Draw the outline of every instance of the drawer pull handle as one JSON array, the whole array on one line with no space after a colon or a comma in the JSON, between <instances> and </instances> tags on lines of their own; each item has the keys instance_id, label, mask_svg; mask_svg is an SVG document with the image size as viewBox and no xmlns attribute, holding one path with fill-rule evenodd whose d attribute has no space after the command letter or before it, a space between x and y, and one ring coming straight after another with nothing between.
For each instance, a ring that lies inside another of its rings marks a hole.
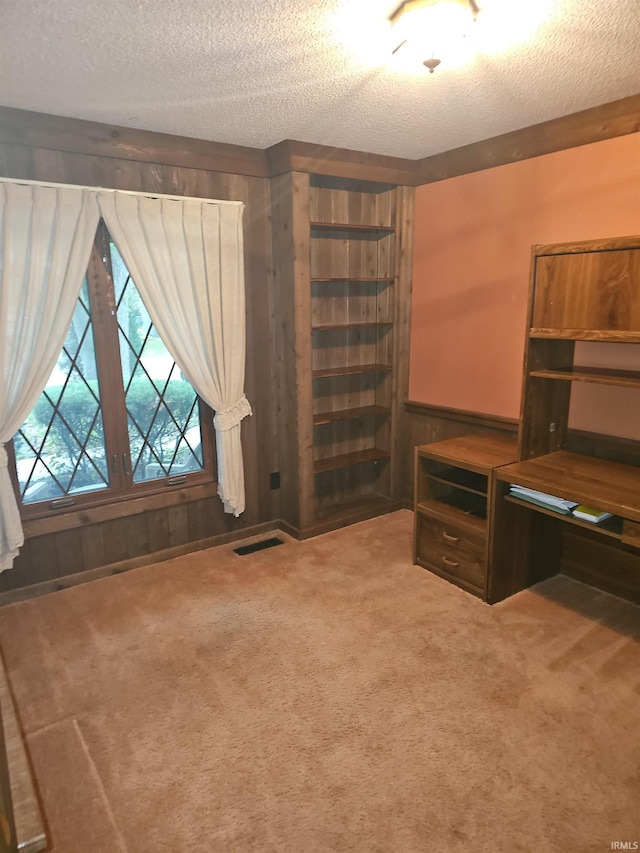
<instances>
[{"instance_id":1,"label":"drawer pull handle","mask_svg":"<svg viewBox=\"0 0 640 853\"><path fill-rule=\"evenodd\" d=\"M458 567L459 563L458 562L446 557L442 557L442 560L445 565L452 567Z\"/></svg>"},{"instance_id":2,"label":"drawer pull handle","mask_svg":"<svg viewBox=\"0 0 640 853\"><path fill-rule=\"evenodd\" d=\"M444 540L448 542L453 544L457 544L459 542L459 538L451 535L443 531L442 535Z\"/></svg>"}]
</instances>

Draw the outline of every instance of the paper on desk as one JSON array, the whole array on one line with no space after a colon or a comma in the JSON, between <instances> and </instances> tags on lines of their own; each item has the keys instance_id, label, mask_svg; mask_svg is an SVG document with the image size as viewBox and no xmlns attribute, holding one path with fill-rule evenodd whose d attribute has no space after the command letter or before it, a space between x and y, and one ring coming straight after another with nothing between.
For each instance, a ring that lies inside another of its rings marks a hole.
<instances>
[{"instance_id":1,"label":"paper on desk","mask_svg":"<svg viewBox=\"0 0 640 853\"><path fill-rule=\"evenodd\" d=\"M514 496L537 501L541 503L561 510L568 511L579 505L578 502L567 500L539 491L512 484L510 487L510 491Z\"/></svg>"}]
</instances>

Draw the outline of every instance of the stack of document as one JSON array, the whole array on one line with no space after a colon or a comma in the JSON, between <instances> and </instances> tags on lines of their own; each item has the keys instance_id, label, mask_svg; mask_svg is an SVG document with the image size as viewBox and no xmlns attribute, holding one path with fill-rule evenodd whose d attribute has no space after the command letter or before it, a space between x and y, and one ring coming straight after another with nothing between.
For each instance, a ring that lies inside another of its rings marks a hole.
<instances>
[{"instance_id":1,"label":"stack of document","mask_svg":"<svg viewBox=\"0 0 640 853\"><path fill-rule=\"evenodd\" d=\"M510 486L510 494L514 497L565 515L570 515L572 510L579 505L577 502L565 500L549 494L520 486L512 484Z\"/></svg>"},{"instance_id":2,"label":"stack of document","mask_svg":"<svg viewBox=\"0 0 640 853\"><path fill-rule=\"evenodd\" d=\"M578 505L573 511L573 515L577 518L595 523L597 523L612 516L612 513L604 511L583 505Z\"/></svg>"}]
</instances>

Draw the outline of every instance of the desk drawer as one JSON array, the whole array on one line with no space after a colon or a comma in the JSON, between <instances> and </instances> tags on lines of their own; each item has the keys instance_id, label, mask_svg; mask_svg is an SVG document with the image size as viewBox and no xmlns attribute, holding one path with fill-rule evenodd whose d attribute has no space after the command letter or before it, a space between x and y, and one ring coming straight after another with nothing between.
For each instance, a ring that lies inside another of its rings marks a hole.
<instances>
[{"instance_id":1,"label":"desk drawer","mask_svg":"<svg viewBox=\"0 0 640 853\"><path fill-rule=\"evenodd\" d=\"M622 535L622 542L633 547L640 548L640 523L624 519Z\"/></svg>"},{"instance_id":2,"label":"desk drawer","mask_svg":"<svg viewBox=\"0 0 640 853\"><path fill-rule=\"evenodd\" d=\"M478 532L419 513L416 517L416 543L417 557L429 564L436 571L442 571L454 577L459 578L480 588L484 587L485 577L485 538Z\"/></svg>"}]
</instances>

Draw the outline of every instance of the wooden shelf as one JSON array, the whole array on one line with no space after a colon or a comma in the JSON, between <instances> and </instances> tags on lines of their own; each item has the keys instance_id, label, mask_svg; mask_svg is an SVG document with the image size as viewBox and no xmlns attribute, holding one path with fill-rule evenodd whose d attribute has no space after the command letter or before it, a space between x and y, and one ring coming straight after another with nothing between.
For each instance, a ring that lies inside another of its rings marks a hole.
<instances>
[{"instance_id":1,"label":"wooden shelf","mask_svg":"<svg viewBox=\"0 0 640 853\"><path fill-rule=\"evenodd\" d=\"M312 236L327 237L341 237L346 234L353 238L375 239L379 239L389 234L393 234L396 229L392 226L387 226L372 224L364 224L342 223L319 221L311 221L310 224Z\"/></svg>"},{"instance_id":2,"label":"wooden shelf","mask_svg":"<svg viewBox=\"0 0 640 853\"><path fill-rule=\"evenodd\" d=\"M374 416L390 415L391 409L386 407L375 405L347 409L330 412L320 413L314 415L313 420L314 426L329 424L345 420L351 420Z\"/></svg>"},{"instance_id":3,"label":"wooden shelf","mask_svg":"<svg viewBox=\"0 0 640 853\"><path fill-rule=\"evenodd\" d=\"M556 369L532 370L529 375L535 377L558 380L584 382L625 387L635 387L640 388L640 372L627 370L576 366L571 369L562 370Z\"/></svg>"},{"instance_id":4,"label":"wooden shelf","mask_svg":"<svg viewBox=\"0 0 640 853\"><path fill-rule=\"evenodd\" d=\"M504 500L547 516L557 518L564 522L572 524L576 526L595 531L618 540L622 540L622 532L623 522L621 518L613 516L598 523L593 523L581 520L572 515L553 511L540 506L529 501L520 500L514 496L510 495L505 495Z\"/></svg>"},{"instance_id":5,"label":"wooden shelf","mask_svg":"<svg viewBox=\"0 0 640 853\"><path fill-rule=\"evenodd\" d=\"M427 480L448 486L475 495L482 497L486 499L487 495L487 491L474 488L454 481L455 480L442 477L426 472L425 476Z\"/></svg>"},{"instance_id":6,"label":"wooden shelf","mask_svg":"<svg viewBox=\"0 0 640 853\"><path fill-rule=\"evenodd\" d=\"M352 375L371 372L382 372L392 370L391 365L374 363L375 364L352 365L340 367L317 369L312 372L312 378L322 378Z\"/></svg>"},{"instance_id":7,"label":"wooden shelf","mask_svg":"<svg viewBox=\"0 0 640 853\"><path fill-rule=\"evenodd\" d=\"M311 283L350 283L359 284L382 283L393 283L394 279L393 276L383 277L348 277L341 276L337 277L311 277Z\"/></svg>"},{"instance_id":8,"label":"wooden shelf","mask_svg":"<svg viewBox=\"0 0 640 853\"><path fill-rule=\"evenodd\" d=\"M566 340L577 340L611 342L619 342L640 343L640 331L617 330L575 329L566 329L546 328L532 327L529 333L530 338Z\"/></svg>"},{"instance_id":9,"label":"wooden shelf","mask_svg":"<svg viewBox=\"0 0 640 853\"><path fill-rule=\"evenodd\" d=\"M340 455L317 460L314 463L314 474L322 473L348 467L366 462L386 460L391 457L389 452L373 448L369 449Z\"/></svg>"},{"instance_id":10,"label":"wooden shelf","mask_svg":"<svg viewBox=\"0 0 640 853\"><path fill-rule=\"evenodd\" d=\"M317 523L327 522L333 519L345 519L346 523L351 523L349 516L357 516L358 520L401 508L400 502L393 502L387 497L375 493L361 498L342 501L338 501L334 504L320 508L316 510L316 519Z\"/></svg>"},{"instance_id":11,"label":"wooden shelf","mask_svg":"<svg viewBox=\"0 0 640 853\"><path fill-rule=\"evenodd\" d=\"M312 332L325 331L339 331L376 328L389 327L393 325L391 322L361 322L357 323L335 324L325 324L312 326Z\"/></svg>"}]
</instances>

